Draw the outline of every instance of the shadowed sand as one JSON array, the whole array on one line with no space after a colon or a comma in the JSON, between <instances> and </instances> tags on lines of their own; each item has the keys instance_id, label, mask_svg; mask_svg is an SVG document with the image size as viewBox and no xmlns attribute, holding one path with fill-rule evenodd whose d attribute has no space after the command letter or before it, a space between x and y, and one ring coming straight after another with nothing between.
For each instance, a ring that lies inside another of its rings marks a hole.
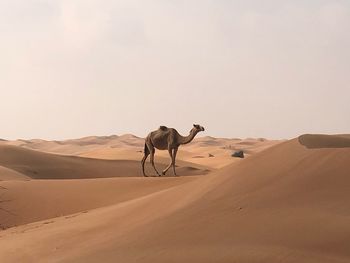
<instances>
[{"instance_id":1,"label":"shadowed sand","mask_svg":"<svg viewBox=\"0 0 350 263\"><path fill-rule=\"evenodd\" d=\"M312 149L323 148L345 148L350 147L350 136L348 135L318 135L306 134L299 137L299 141L300 143L308 148Z\"/></svg>"},{"instance_id":2,"label":"shadowed sand","mask_svg":"<svg viewBox=\"0 0 350 263\"><path fill-rule=\"evenodd\" d=\"M69 217L61 217L20 226L0 232L0 258L6 262L39 262L53 261L58 262L248 262L349 262L350 258L350 226L349 222L350 206L348 201L350 197L350 148L332 148L310 149L300 144L298 138L277 145L204 176L167 188L120 202ZM134 178L147 181L149 178ZM153 182L158 184L161 180Z\"/></svg>"}]
</instances>

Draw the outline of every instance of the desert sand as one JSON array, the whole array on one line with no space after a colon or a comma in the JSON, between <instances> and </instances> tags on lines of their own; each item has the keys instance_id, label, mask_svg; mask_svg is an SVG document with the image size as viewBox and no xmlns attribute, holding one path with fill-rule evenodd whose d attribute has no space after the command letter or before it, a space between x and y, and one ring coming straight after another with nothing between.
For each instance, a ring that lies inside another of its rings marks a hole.
<instances>
[{"instance_id":1,"label":"desert sand","mask_svg":"<svg viewBox=\"0 0 350 263\"><path fill-rule=\"evenodd\" d=\"M142 157L143 140L133 135L94 137L58 142L36 140L0 141L0 173L1 199L0 223L4 230L0 231L0 262L250 262L350 262L350 204L350 135L313 135L309 134L287 141L273 141L262 139L221 139L209 137L198 138L188 145L180 148L177 161L179 177L173 177L171 173L165 177L141 177L139 161ZM169 160L166 152L157 151L156 156L157 167L165 166ZM232 158L230 154L236 150L244 150L246 158L242 159ZM153 170L148 166L148 174Z\"/></svg>"}]
</instances>

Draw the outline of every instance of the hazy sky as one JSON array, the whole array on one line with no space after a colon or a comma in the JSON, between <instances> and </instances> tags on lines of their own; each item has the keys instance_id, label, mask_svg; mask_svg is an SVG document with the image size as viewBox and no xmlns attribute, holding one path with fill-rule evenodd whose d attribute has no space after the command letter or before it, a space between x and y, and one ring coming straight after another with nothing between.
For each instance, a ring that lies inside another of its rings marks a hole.
<instances>
[{"instance_id":1,"label":"hazy sky","mask_svg":"<svg viewBox=\"0 0 350 263\"><path fill-rule=\"evenodd\" d=\"M9 139L24 138L62 139L93 135L132 133L143 136L160 125L178 128L179 132L186 134L194 123L199 123L207 129L204 135L227 137L248 137L291 138L303 133L350 133L350 1L298 0L125 0L0 0L0 89L1 93L0 114L0 137Z\"/></svg>"}]
</instances>

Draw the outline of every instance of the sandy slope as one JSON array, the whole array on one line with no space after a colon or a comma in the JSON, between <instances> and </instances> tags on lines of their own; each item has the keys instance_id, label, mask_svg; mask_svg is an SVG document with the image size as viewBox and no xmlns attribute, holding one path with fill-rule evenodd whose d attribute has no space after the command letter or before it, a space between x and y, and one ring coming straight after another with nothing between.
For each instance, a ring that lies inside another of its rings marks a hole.
<instances>
[{"instance_id":1,"label":"sandy slope","mask_svg":"<svg viewBox=\"0 0 350 263\"><path fill-rule=\"evenodd\" d=\"M137 176L142 176L140 168L140 161L126 160L107 160L83 158L74 156L65 156L46 153L27 149L18 146L0 145L0 165L34 179L72 179L95 178ZM205 168L185 163L184 166L178 168L177 171L179 175L187 175L204 174L210 171ZM163 169L166 164L159 164L157 168ZM148 163L147 170L154 173L151 169L150 165Z\"/></svg>"},{"instance_id":2,"label":"sandy slope","mask_svg":"<svg viewBox=\"0 0 350 263\"><path fill-rule=\"evenodd\" d=\"M309 150L296 139L281 144L253 156L237 164L233 164L211 174L181 185L132 200L92 211L69 218L56 218L49 223L39 222L2 231L0 241L0 257L6 262L97 262L277 262L350 262L350 226L349 222L350 206L348 201L350 197L350 148L321 148L323 141Z\"/></svg>"},{"instance_id":3,"label":"sandy slope","mask_svg":"<svg viewBox=\"0 0 350 263\"><path fill-rule=\"evenodd\" d=\"M1 203L2 210L0 210L1 226L5 228L70 214L81 212L96 208L115 204L143 196L196 179L196 177L184 176L186 177L174 177L168 178L160 177L147 178L147 181L142 178L109 178L66 180L40 180L22 181L18 182L13 180L0 183L5 189L0 189L2 193L1 200L7 201Z\"/></svg>"},{"instance_id":4,"label":"sandy slope","mask_svg":"<svg viewBox=\"0 0 350 263\"><path fill-rule=\"evenodd\" d=\"M31 178L27 176L14 170L1 166L0 167L0 181L7 180L28 180Z\"/></svg>"}]
</instances>

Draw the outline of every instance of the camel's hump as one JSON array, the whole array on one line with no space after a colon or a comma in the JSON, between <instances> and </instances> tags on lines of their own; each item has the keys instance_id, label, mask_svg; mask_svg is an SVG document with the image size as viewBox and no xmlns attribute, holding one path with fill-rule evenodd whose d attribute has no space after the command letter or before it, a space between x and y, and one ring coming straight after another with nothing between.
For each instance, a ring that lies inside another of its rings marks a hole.
<instances>
[{"instance_id":1,"label":"camel's hump","mask_svg":"<svg viewBox=\"0 0 350 263\"><path fill-rule=\"evenodd\" d=\"M166 126L160 126L159 129L164 131L168 129Z\"/></svg>"}]
</instances>

